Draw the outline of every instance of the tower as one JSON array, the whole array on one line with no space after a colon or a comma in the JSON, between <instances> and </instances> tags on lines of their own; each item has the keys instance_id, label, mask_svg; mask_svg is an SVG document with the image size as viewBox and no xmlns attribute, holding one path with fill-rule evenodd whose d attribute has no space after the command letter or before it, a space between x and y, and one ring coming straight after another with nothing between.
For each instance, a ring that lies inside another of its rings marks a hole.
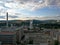
<instances>
[{"instance_id":1,"label":"tower","mask_svg":"<svg viewBox=\"0 0 60 45\"><path fill-rule=\"evenodd\" d=\"M6 14L6 25L8 28L8 11Z\"/></svg>"},{"instance_id":2,"label":"tower","mask_svg":"<svg viewBox=\"0 0 60 45\"><path fill-rule=\"evenodd\" d=\"M33 25L33 20L30 20L30 29L34 28L33 27L33 26L32 23Z\"/></svg>"}]
</instances>

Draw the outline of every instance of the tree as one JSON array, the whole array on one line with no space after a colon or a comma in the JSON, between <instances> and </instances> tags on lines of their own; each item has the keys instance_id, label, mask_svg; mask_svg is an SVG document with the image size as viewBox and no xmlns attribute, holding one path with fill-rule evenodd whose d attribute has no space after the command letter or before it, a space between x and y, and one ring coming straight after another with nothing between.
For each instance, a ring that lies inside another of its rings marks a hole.
<instances>
[{"instance_id":1,"label":"tree","mask_svg":"<svg viewBox=\"0 0 60 45\"><path fill-rule=\"evenodd\" d=\"M31 40L30 39L29 44L33 44L33 40Z\"/></svg>"},{"instance_id":2,"label":"tree","mask_svg":"<svg viewBox=\"0 0 60 45\"><path fill-rule=\"evenodd\" d=\"M57 40L55 40L54 43L54 45L59 45L59 41Z\"/></svg>"}]
</instances>

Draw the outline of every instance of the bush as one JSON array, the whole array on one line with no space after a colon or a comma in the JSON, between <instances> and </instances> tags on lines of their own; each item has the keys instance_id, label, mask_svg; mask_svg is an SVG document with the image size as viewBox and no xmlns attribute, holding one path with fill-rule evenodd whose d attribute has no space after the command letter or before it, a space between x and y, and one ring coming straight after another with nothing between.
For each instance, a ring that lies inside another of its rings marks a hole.
<instances>
[{"instance_id":1,"label":"bush","mask_svg":"<svg viewBox=\"0 0 60 45\"><path fill-rule=\"evenodd\" d=\"M54 45L59 45L59 41L57 40L55 40L54 43Z\"/></svg>"},{"instance_id":2,"label":"bush","mask_svg":"<svg viewBox=\"0 0 60 45\"><path fill-rule=\"evenodd\" d=\"M30 39L29 44L33 44L33 40L31 40Z\"/></svg>"}]
</instances>

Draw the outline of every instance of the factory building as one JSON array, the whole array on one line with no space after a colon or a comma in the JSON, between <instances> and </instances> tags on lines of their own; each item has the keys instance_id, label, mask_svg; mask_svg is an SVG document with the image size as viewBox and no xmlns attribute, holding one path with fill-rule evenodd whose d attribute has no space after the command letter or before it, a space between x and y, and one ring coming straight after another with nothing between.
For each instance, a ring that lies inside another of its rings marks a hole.
<instances>
[{"instance_id":1,"label":"factory building","mask_svg":"<svg viewBox=\"0 0 60 45\"><path fill-rule=\"evenodd\" d=\"M1 43L0 44L3 45L15 45L16 43L16 33L14 32L0 32L0 41Z\"/></svg>"}]
</instances>

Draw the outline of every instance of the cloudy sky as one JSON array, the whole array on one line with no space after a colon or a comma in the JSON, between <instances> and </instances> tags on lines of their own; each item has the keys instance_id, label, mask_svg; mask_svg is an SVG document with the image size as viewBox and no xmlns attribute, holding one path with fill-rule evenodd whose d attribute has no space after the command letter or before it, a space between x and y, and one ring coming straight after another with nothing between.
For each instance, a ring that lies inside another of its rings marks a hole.
<instances>
[{"instance_id":1,"label":"cloudy sky","mask_svg":"<svg viewBox=\"0 0 60 45\"><path fill-rule=\"evenodd\" d=\"M55 19L53 20L58 19L56 20L60 19L60 0L0 0L0 20L6 20L6 14L8 11L9 15L9 20L20 20L33 19L45 20L48 19L46 20L51 19Z\"/></svg>"}]
</instances>

